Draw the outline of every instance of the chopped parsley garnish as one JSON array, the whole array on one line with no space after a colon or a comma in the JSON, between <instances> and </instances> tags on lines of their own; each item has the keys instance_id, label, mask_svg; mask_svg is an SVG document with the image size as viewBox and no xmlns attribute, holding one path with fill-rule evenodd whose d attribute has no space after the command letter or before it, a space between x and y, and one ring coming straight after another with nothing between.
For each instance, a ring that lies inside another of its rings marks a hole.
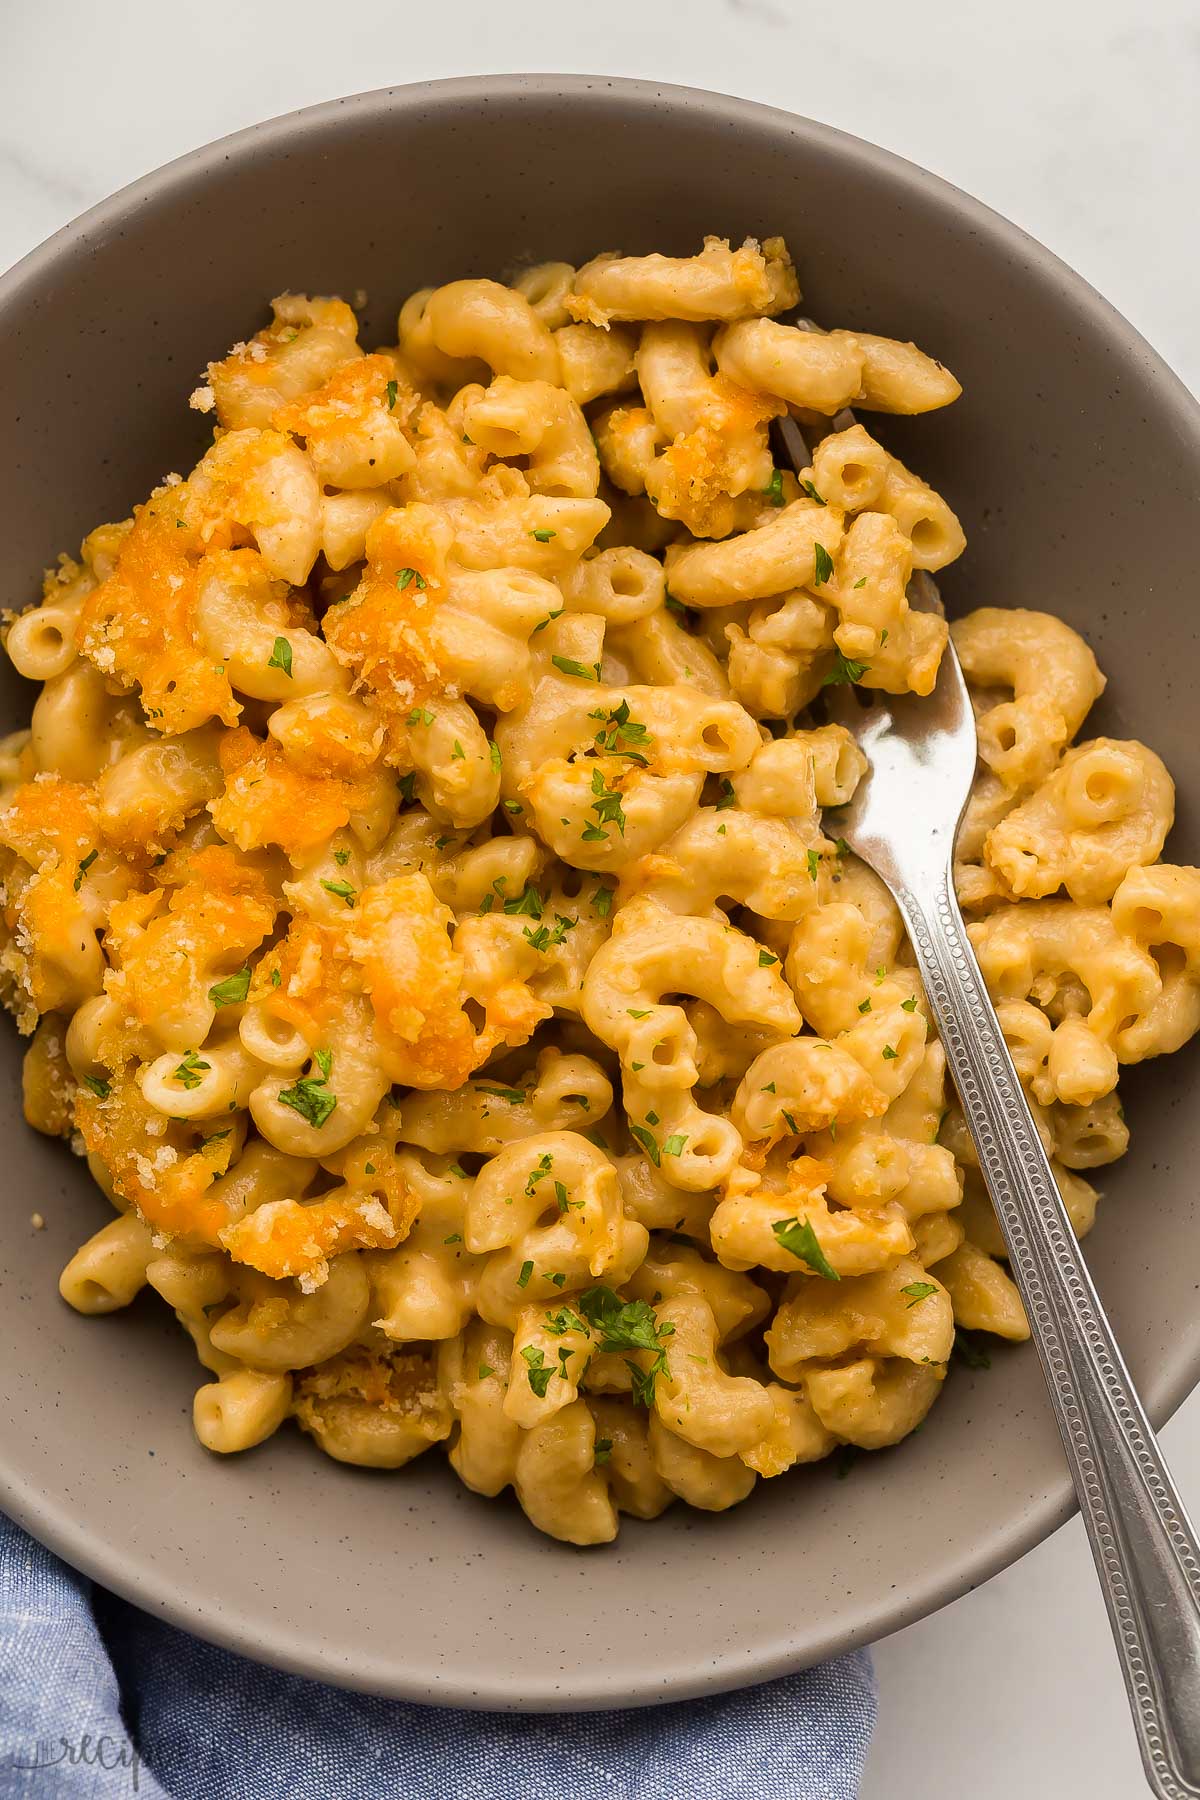
<instances>
[{"instance_id":1,"label":"chopped parsley garnish","mask_svg":"<svg viewBox=\"0 0 1200 1800\"><path fill-rule=\"evenodd\" d=\"M856 683L869 670L870 664L864 661L846 658L840 650L835 650L835 661L833 667L822 680L821 686L848 684Z\"/></svg>"},{"instance_id":2,"label":"chopped parsley garnish","mask_svg":"<svg viewBox=\"0 0 1200 1800\"><path fill-rule=\"evenodd\" d=\"M414 791L416 776L415 769L399 779L397 785L402 801L406 804L411 804L414 799Z\"/></svg>"},{"instance_id":3,"label":"chopped parsley garnish","mask_svg":"<svg viewBox=\"0 0 1200 1800\"><path fill-rule=\"evenodd\" d=\"M501 772L502 762L501 751L499 745L493 741L488 741L489 757L492 770L497 773Z\"/></svg>"},{"instance_id":4,"label":"chopped parsley garnish","mask_svg":"<svg viewBox=\"0 0 1200 1800\"><path fill-rule=\"evenodd\" d=\"M427 585L426 578L412 567L404 567L398 571L395 584L398 590L403 592L411 583L415 583L418 590L424 590Z\"/></svg>"},{"instance_id":5,"label":"chopped parsley garnish","mask_svg":"<svg viewBox=\"0 0 1200 1800\"><path fill-rule=\"evenodd\" d=\"M814 849L809 849L806 854L807 868L810 880L817 882L821 858L819 853Z\"/></svg>"},{"instance_id":6,"label":"chopped parsley garnish","mask_svg":"<svg viewBox=\"0 0 1200 1800\"><path fill-rule=\"evenodd\" d=\"M641 1009L627 1008L628 1015L637 1020L650 1016L650 1009Z\"/></svg>"},{"instance_id":7,"label":"chopped parsley garnish","mask_svg":"<svg viewBox=\"0 0 1200 1800\"><path fill-rule=\"evenodd\" d=\"M715 811L725 810L734 806L736 802L736 794L731 780L727 777L722 777L719 783L721 798L716 802Z\"/></svg>"},{"instance_id":8,"label":"chopped parsley garnish","mask_svg":"<svg viewBox=\"0 0 1200 1800\"><path fill-rule=\"evenodd\" d=\"M785 503L783 487L783 475L781 469L775 468L772 473L770 480L762 492L770 504L776 507L782 507Z\"/></svg>"},{"instance_id":9,"label":"chopped parsley garnish","mask_svg":"<svg viewBox=\"0 0 1200 1800\"><path fill-rule=\"evenodd\" d=\"M544 1351L539 1347L527 1346L521 1350L522 1359L527 1363L527 1374L529 1385L537 1397L546 1398L550 1380L557 1371L550 1365L546 1364Z\"/></svg>"},{"instance_id":10,"label":"chopped parsley garnish","mask_svg":"<svg viewBox=\"0 0 1200 1800\"><path fill-rule=\"evenodd\" d=\"M661 1166L661 1157L658 1144L651 1131L641 1126L630 1124L629 1129L631 1134L641 1145L656 1167Z\"/></svg>"},{"instance_id":11,"label":"chopped parsley garnish","mask_svg":"<svg viewBox=\"0 0 1200 1800\"><path fill-rule=\"evenodd\" d=\"M396 400L398 392L398 384L397 380L393 379L387 382L386 387L386 397L387 407L389 411L393 410Z\"/></svg>"},{"instance_id":12,"label":"chopped parsley garnish","mask_svg":"<svg viewBox=\"0 0 1200 1800\"><path fill-rule=\"evenodd\" d=\"M533 1265L532 1260L526 1260L522 1265L520 1272L517 1278L517 1285L522 1289L526 1287L533 1271Z\"/></svg>"},{"instance_id":13,"label":"chopped parsley garnish","mask_svg":"<svg viewBox=\"0 0 1200 1800\"><path fill-rule=\"evenodd\" d=\"M670 1376L662 1340L675 1334L671 1323L659 1324L653 1308L644 1299L624 1303L611 1288L599 1286L588 1290L580 1297L579 1308L598 1338L599 1352L646 1351L655 1358L647 1371L632 1361L625 1362L632 1378L634 1401L649 1408L653 1402L656 1377L661 1374Z\"/></svg>"},{"instance_id":14,"label":"chopped parsley garnish","mask_svg":"<svg viewBox=\"0 0 1200 1800\"><path fill-rule=\"evenodd\" d=\"M527 1099L524 1091L511 1088L493 1087L488 1087L477 1085L476 1092L502 1099L512 1104L521 1104Z\"/></svg>"},{"instance_id":15,"label":"chopped parsley garnish","mask_svg":"<svg viewBox=\"0 0 1200 1800\"><path fill-rule=\"evenodd\" d=\"M606 1438L596 1438L594 1448L594 1464L601 1467L609 1461L613 1447L613 1440Z\"/></svg>"},{"instance_id":16,"label":"chopped parsley garnish","mask_svg":"<svg viewBox=\"0 0 1200 1800\"><path fill-rule=\"evenodd\" d=\"M217 1008L239 1004L246 1000L252 974L248 966L210 987L208 992L209 998Z\"/></svg>"},{"instance_id":17,"label":"chopped parsley garnish","mask_svg":"<svg viewBox=\"0 0 1200 1800\"><path fill-rule=\"evenodd\" d=\"M532 530L530 535L537 541L544 544L547 543L557 535L553 529L545 528L537 528Z\"/></svg>"},{"instance_id":18,"label":"chopped parsley garnish","mask_svg":"<svg viewBox=\"0 0 1200 1800\"><path fill-rule=\"evenodd\" d=\"M449 1245L462 1242L462 1235L459 1233L452 1233L443 1238L443 1245Z\"/></svg>"},{"instance_id":19,"label":"chopped parsley garnish","mask_svg":"<svg viewBox=\"0 0 1200 1800\"><path fill-rule=\"evenodd\" d=\"M662 1142L662 1155L680 1156L687 1141L687 1134L675 1133L670 1135Z\"/></svg>"},{"instance_id":20,"label":"chopped parsley garnish","mask_svg":"<svg viewBox=\"0 0 1200 1800\"><path fill-rule=\"evenodd\" d=\"M871 1011L872 1003L870 996L868 996L859 1004L857 1009L860 1014L865 1014Z\"/></svg>"},{"instance_id":21,"label":"chopped parsley garnish","mask_svg":"<svg viewBox=\"0 0 1200 1800\"><path fill-rule=\"evenodd\" d=\"M528 882L519 896L504 898L501 887L505 879L501 877L498 882L493 884L503 903L504 913L511 915L527 915L540 920L544 911L544 902L536 886Z\"/></svg>"},{"instance_id":22,"label":"chopped parsley garnish","mask_svg":"<svg viewBox=\"0 0 1200 1800\"><path fill-rule=\"evenodd\" d=\"M758 957L758 967L765 967L771 966L777 963L779 959L775 955L764 949L760 949Z\"/></svg>"},{"instance_id":23,"label":"chopped parsley garnish","mask_svg":"<svg viewBox=\"0 0 1200 1800\"><path fill-rule=\"evenodd\" d=\"M548 624L559 617L565 609L560 607L548 613L546 617L539 621L534 627L531 635L535 635L546 628Z\"/></svg>"},{"instance_id":24,"label":"chopped parsley garnish","mask_svg":"<svg viewBox=\"0 0 1200 1800\"><path fill-rule=\"evenodd\" d=\"M631 719L628 702L623 699L618 706L606 714L602 708L592 712L588 716L602 722L595 735L595 743L600 752L619 757L624 757L644 767L648 766L648 759L643 752L652 742L649 731L645 725Z\"/></svg>"},{"instance_id":25,"label":"chopped parsley garnish","mask_svg":"<svg viewBox=\"0 0 1200 1800\"><path fill-rule=\"evenodd\" d=\"M175 1079L185 1088L190 1090L200 1086L202 1073L207 1071L212 1067L209 1063L200 1059L197 1051L193 1050L187 1052L173 1073Z\"/></svg>"},{"instance_id":26,"label":"chopped parsley garnish","mask_svg":"<svg viewBox=\"0 0 1200 1800\"><path fill-rule=\"evenodd\" d=\"M814 571L813 586L818 587L826 582L833 576L833 561L823 545L817 543L814 547Z\"/></svg>"},{"instance_id":27,"label":"chopped parsley garnish","mask_svg":"<svg viewBox=\"0 0 1200 1800\"><path fill-rule=\"evenodd\" d=\"M829 1262L808 1219L793 1218L772 1221L772 1231L781 1246L819 1276L836 1282L840 1277Z\"/></svg>"},{"instance_id":28,"label":"chopped parsley garnish","mask_svg":"<svg viewBox=\"0 0 1200 1800\"><path fill-rule=\"evenodd\" d=\"M800 1136L801 1134L793 1115L789 1111L781 1109L781 1115L785 1122L790 1133L794 1136Z\"/></svg>"},{"instance_id":29,"label":"chopped parsley garnish","mask_svg":"<svg viewBox=\"0 0 1200 1800\"><path fill-rule=\"evenodd\" d=\"M349 859L350 851L346 848L335 849L333 853L335 862L340 866L345 866Z\"/></svg>"},{"instance_id":30,"label":"chopped parsley garnish","mask_svg":"<svg viewBox=\"0 0 1200 1800\"><path fill-rule=\"evenodd\" d=\"M517 816L521 816L523 812L523 807L521 802L513 800L504 800L503 804L506 811L512 815Z\"/></svg>"},{"instance_id":31,"label":"chopped parsley garnish","mask_svg":"<svg viewBox=\"0 0 1200 1800\"><path fill-rule=\"evenodd\" d=\"M524 1192L527 1197L533 1197L537 1184L552 1168L553 1159L551 1153L545 1153L540 1158L537 1168L530 1173L524 1188Z\"/></svg>"},{"instance_id":32,"label":"chopped parsley garnish","mask_svg":"<svg viewBox=\"0 0 1200 1800\"><path fill-rule=\"evenodd\" d=\"M279 1101L297 1112L313 1127L320 1129L338 1105L336 1095L330 1092L327 1085L332 1065L332 1052L317 1048L312 1055L320 1072L318 1076L303 1076L290 1088L281 1091L278 1096Z\"/></svg>"},{"instance_id":33,"label":"chopped parsley garnish","mask_svg":"<svg viewBox=\"0 0 1200 1800\"><path fill-rule=\"evenodd\" d=\"M105 1100L111 1095L111 1084L108 1080L85 1074L82 1078L83 1082L98 1099Z\"/></svg>"},{"instance_id":34,"label":"chopped parsley garnish","mask_svg":"<svg viewBox=\"0 0 1200 1800\"><path fill-rule=\"evenodd\" d=\"M320 883L321 887L330 894L343 900L347 907L352 910L355 906L357 898L356 891L350 884L344 881L333 882L322 879Z\"/></svg>"},{"instance_id":35,"label":"chopped parsley garnish","mask_svg":"<svg viewBox=\"0 0 1200 1800\"><path fill-rule=\"evenodd\" d=\"M897 1051L890 1045L884 1045L881 1053L883 1060L897 1060Z\"/></svg>"},{"instance_id":36,"label":"chopped parsley garnish","mask_svg":"<svg viewBox=\"0 0 1200 1800\"><path fill-rule=\"evenodd\" d=\"M866 585L867 577L863 576L853 584L853 589L856 591L861 589Z\"/></svg>"},{"instance_id":37,"label":"chopped parsley garnish","mask_svg":"<svg viewBox=\"0 0 1200 1800\"><path fill-rule=\"evenodd\" d=\"M495 1371L491 1365L482 1362L478 1365L477 1374L477 1378L481 1381L486 1379L492 1375Z\"/></svg>"},{"instance_id":38,"label":"chopped parsley garnish","mask_svg":"<svg viewBox=\"0 0 1200 1800\"><path fill-rule=\"evenodd\" d=\"M406 723L411 727L419 725L427 727L431 726L435 718L435 714L427 708L417 707L410 712Z\"/></svg>"},{"instance_id":39,"label":"chopped parsley garnish","mask_svg":"<svg viewBox=\"0 0 1200 1800\"><path fill-rule=\"evenodd\" d=\"M562 1336L569 1330L576 1330L586 1333L589 1329L584 1320L568 1307L562 1305L557 1312L546 1317L543 1322L543 1328L551 1335Z\"/></svg>"},{"instance_id":40,"label":"chopped parsley garnish","mask_svg":"<svg viewBox=\"0 0 1200 1800\"><path fill-rule=\"evenodd\" d=\"M555 654L551 659L553 665L562 672L585 680L598 682L600 678L600 664L597 663L589 667L573 659Z\"/></svg>"},{"instance_id":41,"label":"chopped parsley garnish","mask_svg":"<svg viewBox=\"0 0 1200 1800\"><path fill-rule=\"evenodd\" d=\"M623 808L621 791L608 787L602 770L594 767L591 782L591 791L596 797L591 804L591 810L597 814L597 823L586 825L581 834L583 841L598 841L607 840L609 833L602 827L615 823L621 836L625 835L626 817Z\"/></svg>"},{"instance_id":42,"label":"chopped parsley garnish","mask_svg":"<svg viewBox=\"0 0 1200 1800\"><path fill-rule=\"evenodd\" d=\"M599 884L590 897L590 904L599 917L606 918L611 914L614 893L613 889L603 884Z\"/></svg>"},{"instance_id":43,"label":"chopped parsley garnish","mask_svg":"<svg viewBox=\"0 0 1200 1800\"><path fill-rule=\"evenodd\" d=\"M804 492L820 506L825 506L826 502L811 480L801 478L800 485Z\"/></svg>"},{"instance_id":44,"label":"chopped parsley garnish","mask_svg":"<svg viewBox=\"0 0 1200 1800\"><path fill-rule=\"evenodd\" d=\"M277 967L271 971L271 984L274 988L278 988L281 983L281 972Z\"/></svg>"},{"instance_id":45,"label":"chopped parsley garnish","mask_svg":"<svg viewBox=\"0 0 1200 1800\"><path fill-rule=\"evenodd\" d=\"M292 649L288 639L277 635L267 666L281 669L290 679L293 675L292 662Z\"/></svg>"},{"instance_id":46,"label":"chopped parsley garnish","mask_svg":"<svg viewBox=\"0 0 1200 1800\"><path fill-rule=\"evenodd\" d=\"M96 861L99 853L97 849L93 849L77 864L77 872L73 882L73 888L76 893L80 891L83 878L87 871Z\"/></svg>"},{"instance_id":47,"label":"chopped parsley garnish","mask_svg":"<svg viewBox=\"0 0 1200 1800\"><path fill-rule=\"evenodd\" d=\"M911 996L901 1003L901 1009L912 1014L916 1009L917 1001L915 996Z\"/></svg>"},{"instance_id":48,"label":"chopped parsley garnish","mask_svg":"<svg viewBox=\"0 0 1200 1800\"><path fill-rule=\"evenodd\" d=\"M451 756L451 760L465 760L465 752L460 742L454 739Z\"/></svg>"},{"instance_id":49,"label":"chopped parsley garnish","mask_svg":"<svg viewBox=\"0 0 1200 1800\"><path fill-rule=\"evenodd\" d=\"M907 1311L938 1291L937 1284L918 1281L905 1286L900 1290L908 1299Z\"/></svg>"}]
</instances>

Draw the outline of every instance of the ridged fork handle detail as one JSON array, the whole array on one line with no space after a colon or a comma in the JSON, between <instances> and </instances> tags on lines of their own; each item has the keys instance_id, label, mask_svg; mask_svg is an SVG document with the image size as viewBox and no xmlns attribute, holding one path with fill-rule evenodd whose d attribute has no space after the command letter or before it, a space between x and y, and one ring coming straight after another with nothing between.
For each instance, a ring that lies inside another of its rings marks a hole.
<instances>
[{"instance_id":1,"label":"ridged fork handle detail","mask_svg":"<svg viewBox=\"0 0 1200 1800\"><path fill-rule=\"evenodd\" d=\"M1010 1254L1011 1269L1027 1309L1106 1599L1148 1779L1154 1792L1168 1800L1200 1797L1200 1547L1141 1405L1075 1238L962 920L948 868L892 889L905 918L930 1004Z\"/></svg>"}]
</instances>

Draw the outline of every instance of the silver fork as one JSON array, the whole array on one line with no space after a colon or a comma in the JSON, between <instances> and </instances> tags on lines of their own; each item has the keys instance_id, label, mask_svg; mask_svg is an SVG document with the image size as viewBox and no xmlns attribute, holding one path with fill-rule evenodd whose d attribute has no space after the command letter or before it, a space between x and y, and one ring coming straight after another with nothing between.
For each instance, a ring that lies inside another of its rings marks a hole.
<instances>
[{"instance_id":1,"label":"silver fork","mask_svg":"<svg viewBox=\"0 0 1200 1800\"><path fill-rule=\"evenodd\" d=\"M838 832L888 886L904 918L930 1006L1005 1240L1040 1358L1108 1608L1148 1781L1153 1792L1170 1800L1200 1796L1200 1546L1122 1357L1077 1243L963 923L951 876L956 834L976 769L977 733L962 671L951 642L930 698L875 696L864 706L843 689L828 688L830 717L849 728L869 759L870 771L839 818ZM913 586L941 610L932 581Z\"/></svg>"}]
</instances>

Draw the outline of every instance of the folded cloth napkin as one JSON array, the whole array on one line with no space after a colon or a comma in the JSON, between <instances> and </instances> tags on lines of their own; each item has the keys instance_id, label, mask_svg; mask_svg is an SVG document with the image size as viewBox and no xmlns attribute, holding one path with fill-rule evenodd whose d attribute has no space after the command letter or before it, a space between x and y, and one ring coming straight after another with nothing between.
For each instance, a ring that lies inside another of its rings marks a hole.
<instances>
[{"instance_id":1,"label":"folded cloth napkin","mask_svg":"<svg viewBox=\"0 0 1200 1800\"><path fill-rule=\"evenodd\" d=\"M94 1586L0 1515L0 1795L6 1800L253 1800L578 1800L854 1800L876 1713L870 1653L858 1653L779 1681L729 1694L648 1709L538 1716L454 1712L360 1695L291 1676L198 1641Z\"/></svg>"}]
</instances>

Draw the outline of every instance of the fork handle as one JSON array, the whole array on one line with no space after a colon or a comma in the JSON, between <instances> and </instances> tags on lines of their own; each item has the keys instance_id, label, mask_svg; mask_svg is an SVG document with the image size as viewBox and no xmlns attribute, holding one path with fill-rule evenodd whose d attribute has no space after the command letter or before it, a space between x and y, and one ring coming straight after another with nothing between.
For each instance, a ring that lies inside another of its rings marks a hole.
<instances>
[{"instance_id":1,"label":"fork handle","mask_svg":"<svg viewBox=\"0 0 1200 1800\"><path fill-rule=\"evenodd\" d=\"M1106 1600L1149 1785L1167 1800L1200 1796L1200 1546L1115 1340L1070 1223L966 931L948 867L893 889L907 925L929 1001L1008 1249L1011 1267L1029 1318Z\"/></svg>"}]
</instances>

